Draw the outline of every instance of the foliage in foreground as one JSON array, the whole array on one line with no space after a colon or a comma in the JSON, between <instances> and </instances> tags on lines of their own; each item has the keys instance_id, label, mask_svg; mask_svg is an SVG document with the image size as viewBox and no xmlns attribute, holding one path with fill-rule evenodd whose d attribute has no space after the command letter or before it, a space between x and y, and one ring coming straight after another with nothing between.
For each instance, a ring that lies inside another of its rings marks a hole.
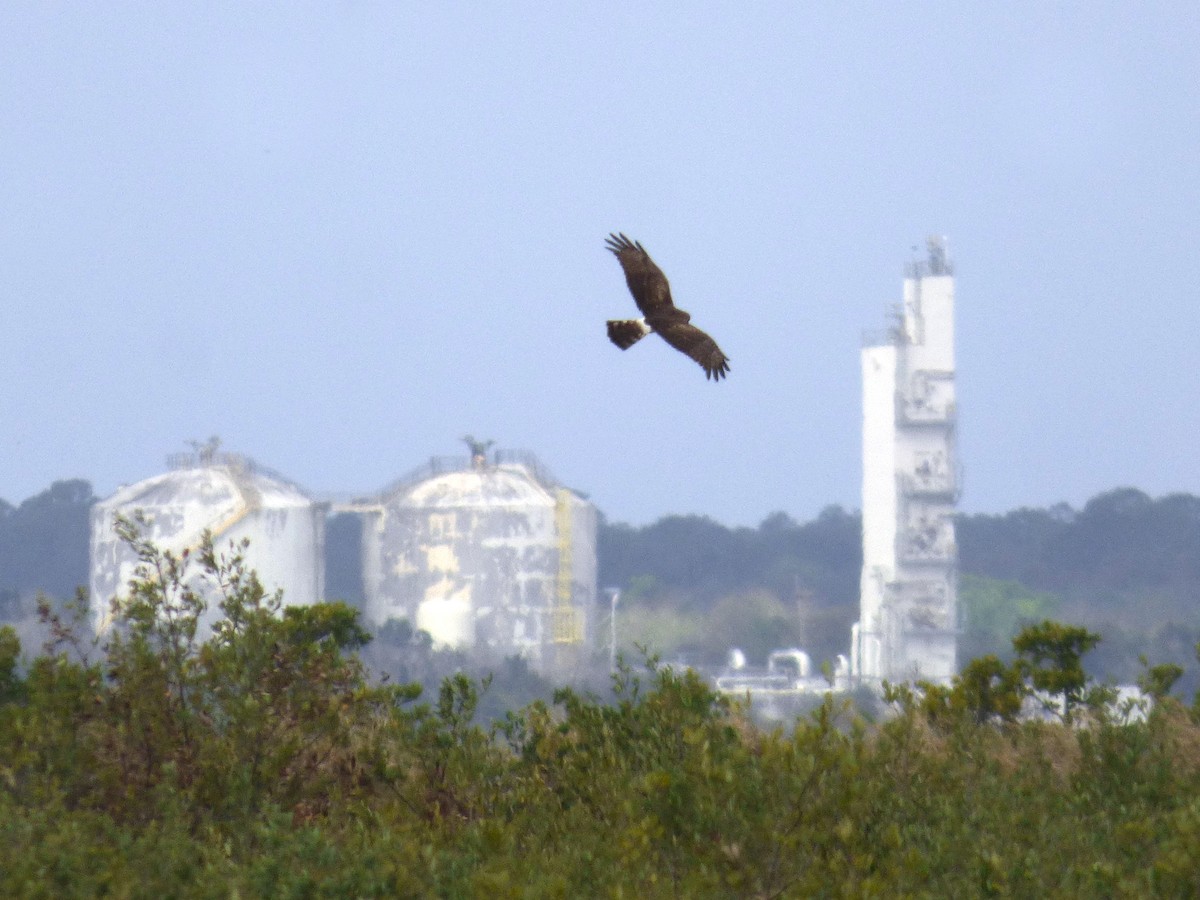
<instances>
[{"instance_id":1,"label":"foliage in foreground","mask_svg":"<svg viewBox=\"0 0 1200 900\"><path fill-rule=\"evenodd\" d=\"M474 722L478 687L464 676L448 679L428 704L411 687L371 685L353 652L366 640L351 609L337 604L285 609L244 568L236 549L222 556L207 542L194 561L160 552L126 528L143 561L101 663L81 658L71 623L55 620L57 644L22 669L13 632L0 630L0 896L445 896L449 897L1194 896L1200 887L1200 731L1195 712L1164 696L1177 672L1149 669L1146 688L1164 698L1140 720L1112 715L1077 664L1096 636L1049 622L1028 631L1013 663L986 658L971 664L952 685L890 690L895 714L870 723L831 698L788 732L757 730L736 705L712 692L694 673L650 665L647 674L618 671L611 703L565 689L487 729ZM196 577L215 584L223 615L210 641L199 642L195 622L204 602ZM1056 711L1048 720L1022 721L1015 712L1036 695Z\"/></svg>"}]
</instances>

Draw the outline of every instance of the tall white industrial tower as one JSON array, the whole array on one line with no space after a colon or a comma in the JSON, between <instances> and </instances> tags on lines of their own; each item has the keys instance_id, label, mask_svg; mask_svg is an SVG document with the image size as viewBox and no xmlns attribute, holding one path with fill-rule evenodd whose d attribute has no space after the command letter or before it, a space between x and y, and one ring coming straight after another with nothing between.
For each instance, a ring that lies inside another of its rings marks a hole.
<instances>
[{"instance_id":1,"label":"tall white industrial tower","mask_svg":"<svg viewBox=\"0 0 1200 900\"><path fill-rule=\"evenodd\" d=\"M953 518L960 485L955 449L954 279L943 238L930 238L927 259L908 265L903 286L903 304L885 335L865 340L862 352L863 384L863 566L861 578L860 620L852 629L852 673L865 680L947 680L956 673L957 607L957 552Z\"/></svg>"}]
</instances>

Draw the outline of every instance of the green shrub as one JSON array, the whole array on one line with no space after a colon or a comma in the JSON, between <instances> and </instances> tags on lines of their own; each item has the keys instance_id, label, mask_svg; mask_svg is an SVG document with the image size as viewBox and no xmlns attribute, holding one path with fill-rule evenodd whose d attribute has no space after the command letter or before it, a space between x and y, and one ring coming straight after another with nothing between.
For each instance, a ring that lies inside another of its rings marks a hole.
<instances>
[{"instance_id":1,"label":"green shrub","mask_svg":"<svg viewBox=\"0 0 1200 900\"><path fill-rule=\"evenodd\" d=\"M101 662L89 662L70 620L54 620L49 651L23 664L14 634L0 630L0 895L28 897L431 897L1193 896L1200 887L1195 849L1200 827L1200 728L1197 713L1167 696L1173 671L1147 669L1158 700L1140 718L1115 715L1082 673L1080 658L1099 638L1049 621L1022 631L1012 663L982 656L949 684L890 687L891 714L869 722L848 702L829 698L790 728L765 731L695 674L648 661L644 672L621 665L608 700L564 688L486 728L477 723L482 684L455 675L426 703L415 686L372 684L354 653L367 640L354 611L338 603L287 609L245 569L238 546L219 554L208 541L191 557L174 557L149 545L127 524L143 565L117 609ZM211 638L202 641L197 623L207 601L196 577L215 587L221 610ZM1059 715L1036 721L1020 717L1022 702L1058 695Z\"/></svg>"}]
</instances>

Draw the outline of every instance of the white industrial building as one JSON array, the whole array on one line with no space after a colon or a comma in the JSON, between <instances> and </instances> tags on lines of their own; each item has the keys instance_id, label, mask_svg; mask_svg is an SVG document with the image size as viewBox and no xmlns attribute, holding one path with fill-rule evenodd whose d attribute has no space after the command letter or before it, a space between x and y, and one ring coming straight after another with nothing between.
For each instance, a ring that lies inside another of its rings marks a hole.
<instances>
[{"instance_id":1,"label":"white industrial building","mask_svg":"<svg viewBox=\"0 0 1200 900\"><path fill-rule=\"evenodd\" d=\"M903 303L887 333L866 339L862 355L863 385L863 566L861 580L860 620L852 630L851 671L866 681L923 679L946 680L956 674L957 614L957 555L953 517L960 483L955 447L954 277L943 239L930 239L928 258L909 265L903 285Z\"/></svg>"},{"instance_id":2,"label":"white industrial building","mask_svg":"<svg viewBox=\"0 0 1200 900\"><path fill-rule=\"evenodd\" d=\"M169 472L118 489L111 497L97 503L91 511L90 578L93 623L98 633L109 627L112 597L125 595L139 563L132 549L115 534L114 517L117 513L129 518L140 511L148 520L143 534L161 549L177 554L198 549L204 531L208 529L218 550L228 552L230 544L250 539L244 556L247 568L255 571L268 593L282 588L284 605L310 605L324 599L324 541L326 506L309 499L295 484L239 455L216 452L215 441L193 453L176 454L168 458ZM200 638L206 637L219 613L217 587L199 577L199 566L194 563L191 571L209 606L201 619Z\"/></svg>"}]
</instances>

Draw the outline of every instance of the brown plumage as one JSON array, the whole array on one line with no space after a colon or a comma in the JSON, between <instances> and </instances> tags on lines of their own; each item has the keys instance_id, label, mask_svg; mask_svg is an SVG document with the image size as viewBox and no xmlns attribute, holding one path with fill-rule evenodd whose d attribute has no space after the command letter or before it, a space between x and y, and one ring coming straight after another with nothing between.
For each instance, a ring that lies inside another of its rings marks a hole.
<instances>
[{"instance_id":1,"label":"brown plumage","mask_svg":"<svg viewBox=\"0 0 1200 900\"><path fill-rule=\"evenodd\" d=\"M639 243L632 241L623 234L610 234L605 244L617 257L625 274L629 289L644 319L638 320L608 320L607 325L609 339L622 350L627 349L652 330L673 347L694 359L705 370L707 378L719 380L729 372L729 360L710 336L690 323L690 315L674 305L666 277Z\"/></svg>"}]
</instances>

